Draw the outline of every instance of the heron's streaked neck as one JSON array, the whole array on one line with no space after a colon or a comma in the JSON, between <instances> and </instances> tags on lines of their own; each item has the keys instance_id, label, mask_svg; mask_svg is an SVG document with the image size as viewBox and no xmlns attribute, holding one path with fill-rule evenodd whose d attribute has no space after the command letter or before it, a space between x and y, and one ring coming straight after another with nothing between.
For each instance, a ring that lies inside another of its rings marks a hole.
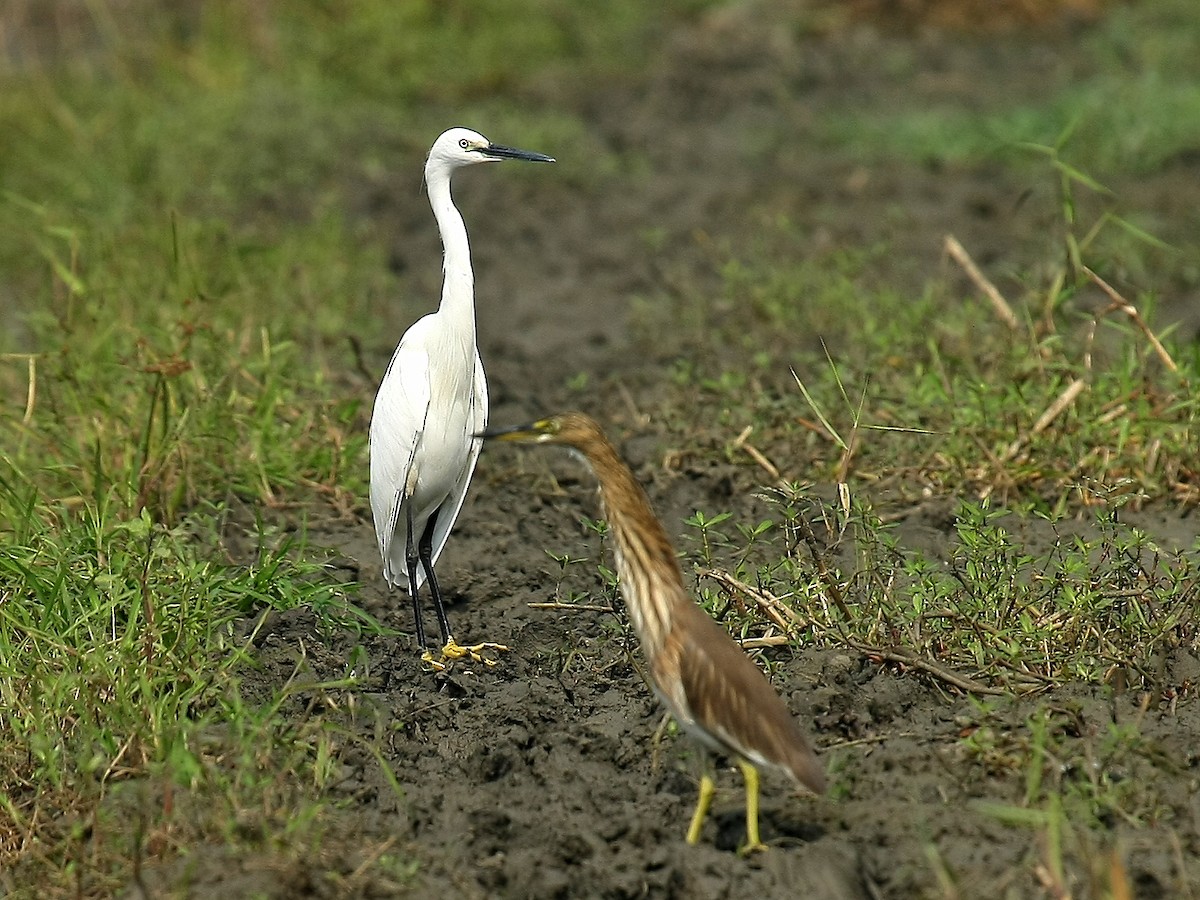
<instances>
[{"instance_id":1,"label":"heron's streaked neck","mask_svg":"<svg viewBox=\"0 0 1200 900\"><path fill-rule=\"evenodd\" d=\"M587 458L600 484L601 501L613 540L621 591L630 614L631 621L649 658L656 656L672 626L672 615L678 602L687 602L681 569L668 535L652 510L646 493L610 443L602 438L581 449Z\"/></svg>"},{"instance_id":2,"label":"heron's streaked neck","mask_svg":"<svg viewBox=\"0 0 1200 900\"><path fill-rule=\"evenodd\" d=\"M473 278L468 237L464 221L452 201L449 173L439 169L426 172L428 195L441 236L444 252L443 271L444 275L440 311L451 319L457 329L474 344L475 320L473 290Z\"/></svg>"}]
</instances>

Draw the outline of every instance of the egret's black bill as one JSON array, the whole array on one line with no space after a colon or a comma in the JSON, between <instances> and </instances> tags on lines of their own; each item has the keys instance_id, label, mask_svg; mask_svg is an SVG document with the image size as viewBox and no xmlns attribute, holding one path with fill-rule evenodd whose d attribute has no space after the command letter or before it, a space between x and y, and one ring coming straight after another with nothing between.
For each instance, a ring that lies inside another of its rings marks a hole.
<instances>
[{"instance_id":1,"label":"egret's black bill","mask_svg":"<svg viewBox=\"0 0 1200 900\"><path fill-rule=\"evenodd\" d=\"M495 144L482 148L478 151L489 157L504 159L514 159L535 162L544 162L551 163L556 162L554 158L543 154Z\"/></svg>"}]
</instances>

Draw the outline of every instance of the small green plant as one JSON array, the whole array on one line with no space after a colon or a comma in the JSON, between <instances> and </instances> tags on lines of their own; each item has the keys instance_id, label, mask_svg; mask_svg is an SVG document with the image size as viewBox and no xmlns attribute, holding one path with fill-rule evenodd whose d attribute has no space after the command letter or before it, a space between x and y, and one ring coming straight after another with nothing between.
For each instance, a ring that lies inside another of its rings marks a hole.
<instances>
[{"instance_id":1,"label":"small green plant","mask_svg":"<svg viewBox=\"0 0 1200 900\"><path fill-rule=\"evenodd\" d=\"M700 562L707 567L713 564L715 548L729 546L730 541L727 535L717 527L731 518L732 514L727 512L708 516L703 511L697 510L693 515L683 521L685 525L695 529L698 533L699 549L698 551Z\"/></svg>"},{"instance_id":2,"label":"small green plant","mask_svg":"<svg viewBox=\"0 0 1200 900\"><path fill-rule=\"evenodd\" d=\"M568 570L588 561L586 557L571 557L568 553L558 554L546 549L546 554L557 566L553 596L555 602L576 602L580 596L576 591L564 592L564 585L568 576Z\"/></svg>"}]
</instances>

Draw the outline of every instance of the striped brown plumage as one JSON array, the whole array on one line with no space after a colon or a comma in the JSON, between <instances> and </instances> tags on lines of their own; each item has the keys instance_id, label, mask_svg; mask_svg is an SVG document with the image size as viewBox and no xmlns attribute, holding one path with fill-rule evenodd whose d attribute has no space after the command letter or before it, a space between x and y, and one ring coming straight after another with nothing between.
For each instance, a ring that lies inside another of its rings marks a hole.
<instances>
[{"instance_id":1,"label":"striped brown plumage","mask_svg":"<svg viewBox=\"0 0 1200 900\"><path fill-rule=\"evenodd\" d=\"M733 757L741 763L747 776L747 820L749 849L760 849L757 831L757 778L746 772L745 764L782 770L814 794L825 791L825 773L795 718L761 671L721 627L689 597L673 546L650 506L647 495L594 420L581 413L566 413L514 429L489 432L485 436L503 440L564 445L581 453L597 478L603 509L615 547L620 589L648 663L653 688L682 727L710 749ZM688 840L696 839L712 787L710 782L701 785L701 799Z\"/></svg>"}]
</instances>

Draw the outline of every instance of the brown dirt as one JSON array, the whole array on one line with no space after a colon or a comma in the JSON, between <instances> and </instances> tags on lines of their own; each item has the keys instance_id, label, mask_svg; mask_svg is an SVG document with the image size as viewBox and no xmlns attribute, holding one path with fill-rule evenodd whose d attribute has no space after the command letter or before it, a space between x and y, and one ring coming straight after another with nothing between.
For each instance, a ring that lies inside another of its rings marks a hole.
<instances>
[{"instance_id":1,"label":"brown dirt","mask_svg":"<svg viewBox=\"0 0 1200 900\"><path fill-rule=\"evenodd\" d=\"M559 613L527 606L554 598L561 579L545 549L595 561L601 550L578 520L595 512L590 482L575 464L554 454L485 451L469 501L439 567L458 637L505 642L511 649L496 667L460 666L440 677L422 671L406 638L367 639L365 683L345 721L368 736L383 733L383 751L404 787L397 799L373 758L348 751L342 791L345 833L329 835L348 878L336 888L311 876L309 860L229 867L224 851L196 849L180 866L148 875L150 884L191 882L191 895L378 896L681 898L783 897L846 898L943 896L928 851L933 846L965 897L1042 896L1034 871L1041 859L1033 833L978 813L974 800L1020 804L1025 785L964 751L959 737L982 724L1013 746L1028 742L1026 719L1043 699L980 705L914 673L836 651L771 652L774 682L821 748L835 786L827 799L800 798L774 779L764 781L763 830L771 851L747 860L732 852L742 833L741 778L722 769L715 817L697 848L682 842L697 779L693 747L669 731L654 743L662 712L639 675L637 649L614 613ZM751 495L760 473L750 468L712 464L668 472L651 414L669 362L630 334L629 299L661 295L672 278L700 291L712 278L697 231L735 244L769 214L787 213L811 239L796 253L889 242L877 279L911 291L942 273L941 237L953 231L984 265L999 260L1014 273L1042 261L1055 208L1052 190L993 165L959 170L911 165L863 166L813 142L809 123L849 107L1034 95L1081 74L1070 52L1077 34L1065 28L982 39L938 31L891 35L863 25L803 36L772 3L735 5L668 36L654 65L619 84L541 84L523 101L560 105L583 113L596 146L637 153L653 177L615 175L556 181L488 174L463 178L455 191L473 238L482 346L498 424L580 404L609 424L673 533L692 510L732 508L749 519L770 514ZM1176 847L1157 829L1112 822L1136 897L1181 896L1182 866L1198 886L1197 705L1188 701L1169 714L1156 701L1140 719L1142 734L1174 762L1153 771L1163 782L1155 819L1176 824L1186 843ZM315 679L342 675L356 640L320 632L310 612L274 616L257 640L263 691L283 684L302 653ZM402 201L365 197L360 213L393 232L407 297L436 297L438 240L427 208L407 192ZM1054 726L1079 758L1097 753L1111 722L1137 718L1137 699L1080 684L1053 694ZM404 598L384 592L370 520L317 526L310 539L333 548L362 581L360 602L392 627L410 629ZM1131 207L1162 211L1166 239L1196 226L1200 173L1195 159L1134 184L1115 185ZM349 877L372 849L387 840L419 866L405 886L371 874ZM379 372L404 326L427 307L414 303L380 311L380 333L369 337L368 364ZM911 517L900 539L928 548L951 540L947 516ZM1189 546L1196 535L1190 519L1154 511L1147 526L1173 544ZM560 588L604 596L590 563L570 570ZM1181 286L1159 319L1176 315L1195 333L1197 303ZM1200 680L1200 661L1185 654L1164 661L1168 682ZM924 60L899 78L887 65L899 56ZM590 378L586 400L565 386L580 371ZM663 245L652 253L643 235L649 227L662 228ZM1136 759L1113 778L1144 776ZM294 713L311 715L310 698L296 697ZM1090 849L1067 838L1069 852L1086 859Z\"/></svg>"}]
</instances>

